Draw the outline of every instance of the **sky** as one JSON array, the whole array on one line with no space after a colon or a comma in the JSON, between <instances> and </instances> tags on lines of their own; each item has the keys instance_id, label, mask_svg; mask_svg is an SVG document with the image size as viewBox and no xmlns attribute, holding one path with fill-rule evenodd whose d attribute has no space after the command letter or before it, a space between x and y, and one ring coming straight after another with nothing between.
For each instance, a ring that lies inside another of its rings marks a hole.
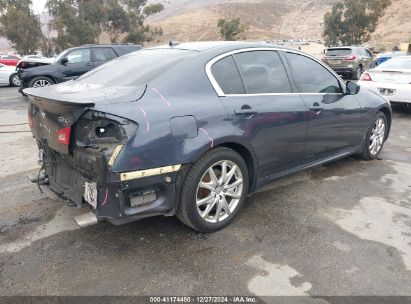
<instances>
[{"instance_id":1,"label":"sky","mask_svg":"<svg viewBox=\"0 0 411 304\"><path fill-rule=\"evenodd\" d=\"M32 0L33 6L33 11L37 14L42 13L44 10L45 5L47 0Z\"/></svg>"}]
</instances>

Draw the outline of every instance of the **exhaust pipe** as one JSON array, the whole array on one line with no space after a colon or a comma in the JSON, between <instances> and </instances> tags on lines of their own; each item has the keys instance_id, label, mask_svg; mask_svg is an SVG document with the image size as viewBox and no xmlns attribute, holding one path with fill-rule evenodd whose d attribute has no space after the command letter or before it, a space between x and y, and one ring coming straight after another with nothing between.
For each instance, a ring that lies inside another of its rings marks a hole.
<instances>
[{"instance_id":1,"label":"exhaust pipe","mask_svg":"<svg viewBox=\"0 0 411 304\"><path fill-rule=\"evenodd\" d=\"M78 225L82 228L88 227L89 226L94 225L98 223L98 220L96 216L93 212L88 212L74 217L74 219Z\"/></svg>"}]
</instances>

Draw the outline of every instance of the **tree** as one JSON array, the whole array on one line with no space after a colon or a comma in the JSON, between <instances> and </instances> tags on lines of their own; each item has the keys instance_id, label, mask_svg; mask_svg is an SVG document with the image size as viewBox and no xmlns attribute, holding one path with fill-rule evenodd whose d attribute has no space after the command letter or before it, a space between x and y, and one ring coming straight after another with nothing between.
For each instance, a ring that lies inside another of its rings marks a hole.
<instances>
[{"instance_id":1,"label":"tree","mask_svg":"<svg viewBox=\"0 0 411 304\"><path fill-rule=\"evenodd\" d=\"M146 0L123 0L124 4L127 8L128 16L130 24L129 30L123 41L131 43L142 44L146 41L148 42L153 40L155 36L162 35L163 32L161 28L151 28L150 26L143 24L146 16L140 9L146 5Z\"/></svg>"},{"instance_id":2,"label":"tree","mask_svg":"<svg viewBox=\"0 0 411 304\"><path fill-rule=\"evenodd\" d=\"M11 42L13 48L20 54L29 54L33 53L39 49L43 35L41 30L41 26L39 20L33 13L30 7L31 3L31 0L2 0L0 3L0 36L3 36Z\"/></svg>"},{"instance_id":3,"label":"tree","mask_svg":"<svg viewBox=\"0 0 411 304\"><path fill-rule=\"evenodd\" d=\"M323 35L327 46L343 44L344 45L359 45L369 40L372 34L375 30L379 19L384 13L386 8L391 4L391 0L343 0L334 4L331 11L326 13L324 17L324 26Z\"/></svg>"},{"instance_id":4,"label":"tree","mask_svg":"<svg viewBox=\"0 0 411 304\"><path fill-rule=\"evenodd\" d=\"M143 10L144 15L148 16L161 12L164 8L163 4L161 3L154 3L156 4L146 5Z\"/></svg>"},{"instance_id":5,"label":"tree","mask_svg":"<svg viewBox=\"0 0 411 304\"><path fill-rule=\"evenodd\" d=\"M53 39L53 43L57 52L59 52L69 47L92 43L96 43L98 39L101 29L100 23L103 17L102 13L104 9L102 2L98 0L48 0L47 5L49 12L53 17L52 26L57 32L57 37Z\"/></svg>"},{"instance_id":6,"label":"tree","mask_svg":"<svg viewBox=\"0 0 411 304\"><path fill-rule=\"evenodd\" d=\"M226 40L236 40L240 38L245 39L245 35L243 35L244 33L248 28L248 26L242 23L241 24L240 18L236 18L230 19L231 18L227 18L225 19L220 19L217 24L220 29L220 33L223 39Z\"/></svg>"},{"instance_id":7,"label":"tree","mask_svg":"<svg viewBox=\"0 0 411 304\"><path fill-rule=\"evenodd\" d=\"M103 27L108 33L112 43L118 42L119 36L129 30L130 25L130 21L129 21L127 13L119 2L118 0L110 0L107 4L106 10L106 14Z\"/></svg>"},{"instance_id":8,"label":"tree","mask_svg":"<svg viewBox=\"0 0 411 304\"><path fill-rule=\"evenodd\" d=\"M53 17L52 27L57 31L57 37L53 39L56 51L61 51L69 47L87 44L96 43L102 31L107 32L112 43L116 43L123 37L124 42L140 43L141 44L145 41L150 41L154 36L162 34L162 30L157 28L153 29L144 24L145 18L148 13L158 12L161 6L155 5L146 6L146 0L48 0L47 5L50 13ZM144 7L149 8L146 15L144 12Z\"/></svg>"}]
</instances>

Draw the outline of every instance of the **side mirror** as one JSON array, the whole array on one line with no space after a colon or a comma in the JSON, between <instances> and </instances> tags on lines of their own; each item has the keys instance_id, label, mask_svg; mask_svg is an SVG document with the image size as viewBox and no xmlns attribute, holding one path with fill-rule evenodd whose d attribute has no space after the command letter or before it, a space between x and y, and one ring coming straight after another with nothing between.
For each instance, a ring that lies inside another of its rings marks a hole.
<instances>
[{"instance_id":1,"label":"side mirror","mask_svg":"<svg viewBox=\"0 0 411 304\"><path fill-rule=\"evenodd\" d=\"M68 62L68 58L67 57L63 57L60 62L62 65L66 65Z\"/></svg>"},{"instance_id":2,"label":"side mirror","mask_svg":"<svg viewBox=\"0 0 411 304\"><path fill-rule=\"evenodd\" d=\"M346 84L346 94L349 95L354 95L359 93L360 91L360 86L354 82L350 81L349 80Z\"/></svg>"}]
</instances>

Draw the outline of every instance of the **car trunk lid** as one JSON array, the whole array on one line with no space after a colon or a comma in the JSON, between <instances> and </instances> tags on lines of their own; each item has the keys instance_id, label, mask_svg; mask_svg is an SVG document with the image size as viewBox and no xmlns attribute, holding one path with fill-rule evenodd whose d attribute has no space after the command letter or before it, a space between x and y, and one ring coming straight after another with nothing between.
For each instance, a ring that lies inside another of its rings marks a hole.
<instances>
[{"instance_id":1,"label":"car trunk lid","mask_svg":"<svg viewBox=\"0 0 411 304\"><path fill-rule=\"evenodd\" d=\"M69 154L72 138L72 128L79 118L87 111L101 104L116 104L122 102L130 102L139 100L145 94L146 86L121 86L109 87L89 86L87 91L83 85L79 86L72 85L57 85L44 88L23 90L29 97L29 122L33 135L43 146L47 146L54 150L64 154Z\"/></svg>"},{"instance_id":2,"label":"car trunk lid","mask_svg":"<svg viewBox=\"0 0 411 304\"><path fill-rule=\"evenodd\" d=\"M409 69L376 69L368 71L368 72L372 80L372 81L377 82L392 83L401 84L411 84L411 70Z\"/></svg>"}]
</instances>

